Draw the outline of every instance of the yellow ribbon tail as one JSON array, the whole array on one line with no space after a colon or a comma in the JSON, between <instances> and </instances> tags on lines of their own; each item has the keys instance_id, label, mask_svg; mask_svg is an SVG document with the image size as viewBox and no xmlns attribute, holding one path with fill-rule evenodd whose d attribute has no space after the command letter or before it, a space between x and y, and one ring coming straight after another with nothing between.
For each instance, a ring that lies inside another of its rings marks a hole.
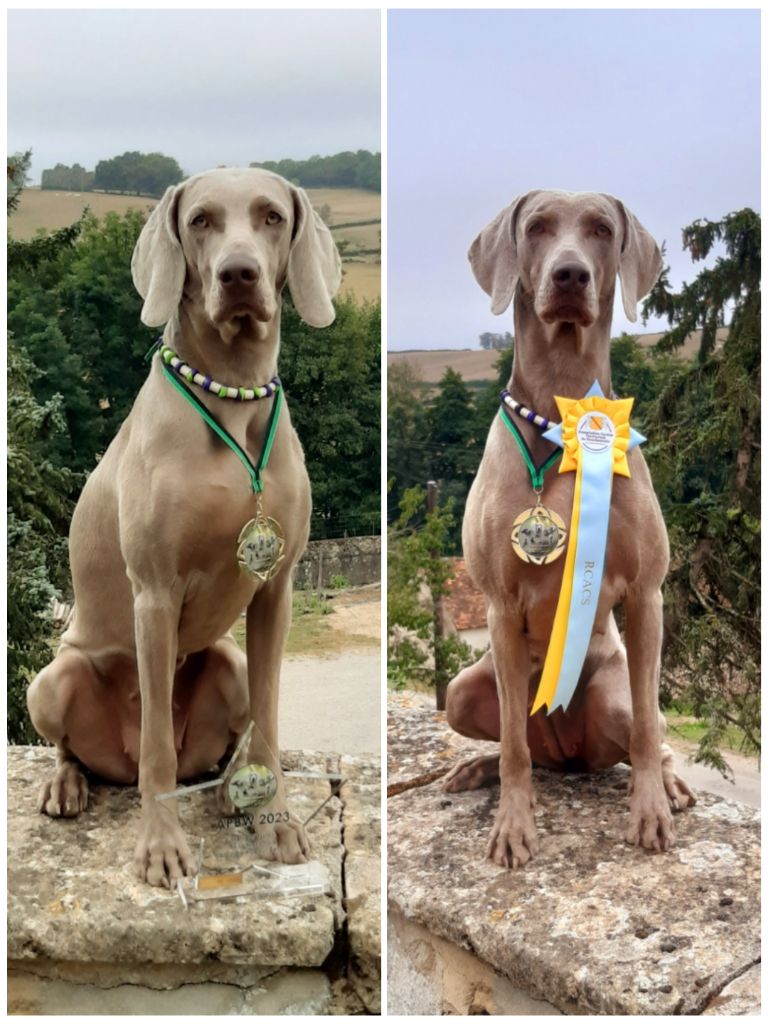
<instances>
[{"instance_id":1,"label":"yellow ribbon tail","mask_svg":"<svg viewBox=\"0 0 768 1024\"><path fill-rule=\"evenodd\" d=\"M577 468L569 536L561 588L550 640L543 670L530 715L534 714L544 705L551 706L557 688L565 645L569 619L577 545L582 481L582 460L579 456Z\"/></svg>"}]
</instances>

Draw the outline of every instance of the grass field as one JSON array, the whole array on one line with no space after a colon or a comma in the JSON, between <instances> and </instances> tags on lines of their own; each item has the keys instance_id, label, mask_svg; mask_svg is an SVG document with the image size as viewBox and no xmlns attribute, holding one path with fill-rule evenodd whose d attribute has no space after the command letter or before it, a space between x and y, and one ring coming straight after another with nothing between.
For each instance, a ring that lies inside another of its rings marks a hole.
<instances>
[{"instance_id":1,"label":"grass field","mask_svg":"<svg viewBox=\"0 0 768 1024\"><path fill-rule=\"evenodd\" d=\"M433 384L439 381L449 367L461 375L465 381L474 380L489 380L494 378L495 374L493 367L498 358L499 352L477 349L441 349L437 350L418 350L387 353L387 363L389 367L409 362L415 369L420 379L426 384Z\"/></svg>"},{"instance_id":2,"label":"grass field","mask_svg":"<svg viewBox=\"0 0 768 1024\"><path fill-rule=\"evenodd\" d=\"M129 209L147 210L153 208L157 200L144 197L48 191L27 188L22 195L20 205L8 222L11 237L21 240L32 238L41 228L50 231L67 226L77 220L87 205L98 218L111 211L122 213ZM379 298L380 292L380 223L340 229L334 232L335 239L349 242L342 293L353 293L362 300ZM314 206L318 209L327 204L331 208L330 224L343 224L381 219L381 198L379 194L357 189L308 189L308 193ZM376 249L377 253L359 257L354 255L359 249Z\"/></svg>"},{"instance_id":3,"label":"grass field","mask_svg":"<svg viewBox=\"0 0 768 1024\"><path fill-rule=\"evenodd\" d=\"M379 604L372 604L369 616L371 623L359 624L354 617L347 614L359 599L354 591L338 593L332 602L311 592L295 591L293 597L293 608L292 621L285 650L286 656L326 656L353 649L368 650L378 647L378 634L371 631L370 626L374 621L378 632ZM232 633L242 650L245 651L245 618L240 618L232 629Z\"/></svg>"},{"instance_id":4,"label":"grass field","mask_svg":"<svg viewBox=\"0 0 768 1024\"><path fill-rule=\"evenodd\" d=\"M499 352L476 349L447 349L391 351L387 352L387 365L391 367L404 363L410 363L415 369L423 384L437 384L449 366L461 375L466 382L476 382L492 380L496 377L494 365L499 356ZM696 331L689 335L684 345L674 353L681 359L692 359L699 349L701 332ZM664 336L660 333L649 333L637 335L638 343L646 349L654 345ZM720 346L728 336L728 327L717 330L717 342Z\"/></svg>"}]
</instances>

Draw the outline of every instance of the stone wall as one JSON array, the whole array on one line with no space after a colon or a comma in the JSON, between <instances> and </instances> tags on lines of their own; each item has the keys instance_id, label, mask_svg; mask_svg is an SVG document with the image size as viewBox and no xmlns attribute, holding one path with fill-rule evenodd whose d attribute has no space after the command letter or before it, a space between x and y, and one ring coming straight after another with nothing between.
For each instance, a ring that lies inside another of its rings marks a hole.
<instances>
[{"instance_id":1,"label":"stone wall","mask_svg":"<svg viewBox=\"0 0 768 1024\"><path fill-rule=\"evenodd\" d=\"M191 903L185 911L175 893L151 887L134 877L131 860L140 810L136 788L92 784L88 808L76 819L51 819L36 811L37 791L54 769L54 750L46 747L10 747L8 757L8 1012L12 1014L334 1014L377 1014L380 1008L380 768L377 758L283 751L281 758L284 769L310 771L324 777L286 779L290 806L306 824L312 857L326 866L332 884L326 894L290 894L253 904L246 896L214 903ZM206 795L187 805L182 824L189 836L211 835L211 822L218 820L214 798Z\"/></svg>"},{"instance_id":2,"label":"stone wall","mask_svg":"<svg viewBox=\"0 0 768 1024\"><path fill-rule=\"evenodd\" d=\"M296 568L294 578L296 586L303 589L319 589L331 587L334 577L342 577L348 582L344 585L359 586L379 582L381 578L381 536L367 536L311 541Z\"/></svg>"},{"instance_id":3,"label":"stone wall","mask_svg":"<svg viewBox=\"0 0 768 1024\"><path fill-rule=\"evenodd\" d=\"M760 815L752 808L700 792L695 806L675 816L676 842L666 854L653 854L625 843L629 769L623 765L591 775L534 771L540 850L526 867L513 871L498 867L483 857L499 797L498 785L459 793L444 793L440 779L461 759L494 752L494 746L461 738L446 725L445 716L415 694L391 695L388 732L388 876L390 1013L461 1014L689 1015L760 1014Z\"/></svg>"}]
</instances>

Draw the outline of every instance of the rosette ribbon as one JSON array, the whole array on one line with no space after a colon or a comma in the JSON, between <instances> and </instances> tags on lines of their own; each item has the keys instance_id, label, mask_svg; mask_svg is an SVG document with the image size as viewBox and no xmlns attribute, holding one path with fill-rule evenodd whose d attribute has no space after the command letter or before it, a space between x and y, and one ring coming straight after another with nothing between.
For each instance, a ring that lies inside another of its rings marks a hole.
<instances>
[{"instance_id":1,"label":"rosette ribbon","mask_svg":"<svg viewBox=\"0 0 768 1024\"><path fill-rule=\"evenodd\" d=\"M542 435L564 449L559 472L576 471L573 507L561 589L543 671L530 714L546 704L550 715L558 706L567 709L577 685L590 643L602 581L614 474L630 478L627 452L647 439L628 425L634 399L607 399L596 380L583 399L554 397L563 421Z\"/></svg>"}]
</instances>

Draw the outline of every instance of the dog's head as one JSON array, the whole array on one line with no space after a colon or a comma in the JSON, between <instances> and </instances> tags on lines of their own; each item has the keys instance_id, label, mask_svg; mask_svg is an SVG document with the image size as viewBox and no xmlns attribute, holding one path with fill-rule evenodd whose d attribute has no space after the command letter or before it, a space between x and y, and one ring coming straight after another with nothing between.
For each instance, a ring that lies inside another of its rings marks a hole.
<instances>
[{"instance_id":1,"label":"dog's head","mask_svg":"<svg viewBox=\"0 0 768 1024\"><path fill-rule=\"evenodd\" d=\"M492 297L492 312L499 315L507 309L519 285L538 316L545 323L568 322L587 327L594 323L602 304L612 297L617 273L621 284L624 309L631 322L637 320L637 305L657 280L662 265L659 247L638 220L618 199L603 193L576 193L536 190L516 198L476 237L469 250L470 265L479 284Z\"/></svg>"},{"instance_id":2,"label":"dog's head","mask_svg":"<svg viewBox=\"0 0 768 1024\"><path fill-rule=\"evenodd\" d=\"M280 290L287 283L299 314L310 326L323 327L332 323L335 315L332 301L341 281L341 262L331 233L312 207L305 192L274 173L258 169L221 169L202 173L168 189L147 220L135 248L132 261L133 282L144 301L141 318L149 326L162 326L173 316L182 301L194 305L223 335L234 335L245 325L257 334L278 315Z\"/></svg>"}]
</instances>

